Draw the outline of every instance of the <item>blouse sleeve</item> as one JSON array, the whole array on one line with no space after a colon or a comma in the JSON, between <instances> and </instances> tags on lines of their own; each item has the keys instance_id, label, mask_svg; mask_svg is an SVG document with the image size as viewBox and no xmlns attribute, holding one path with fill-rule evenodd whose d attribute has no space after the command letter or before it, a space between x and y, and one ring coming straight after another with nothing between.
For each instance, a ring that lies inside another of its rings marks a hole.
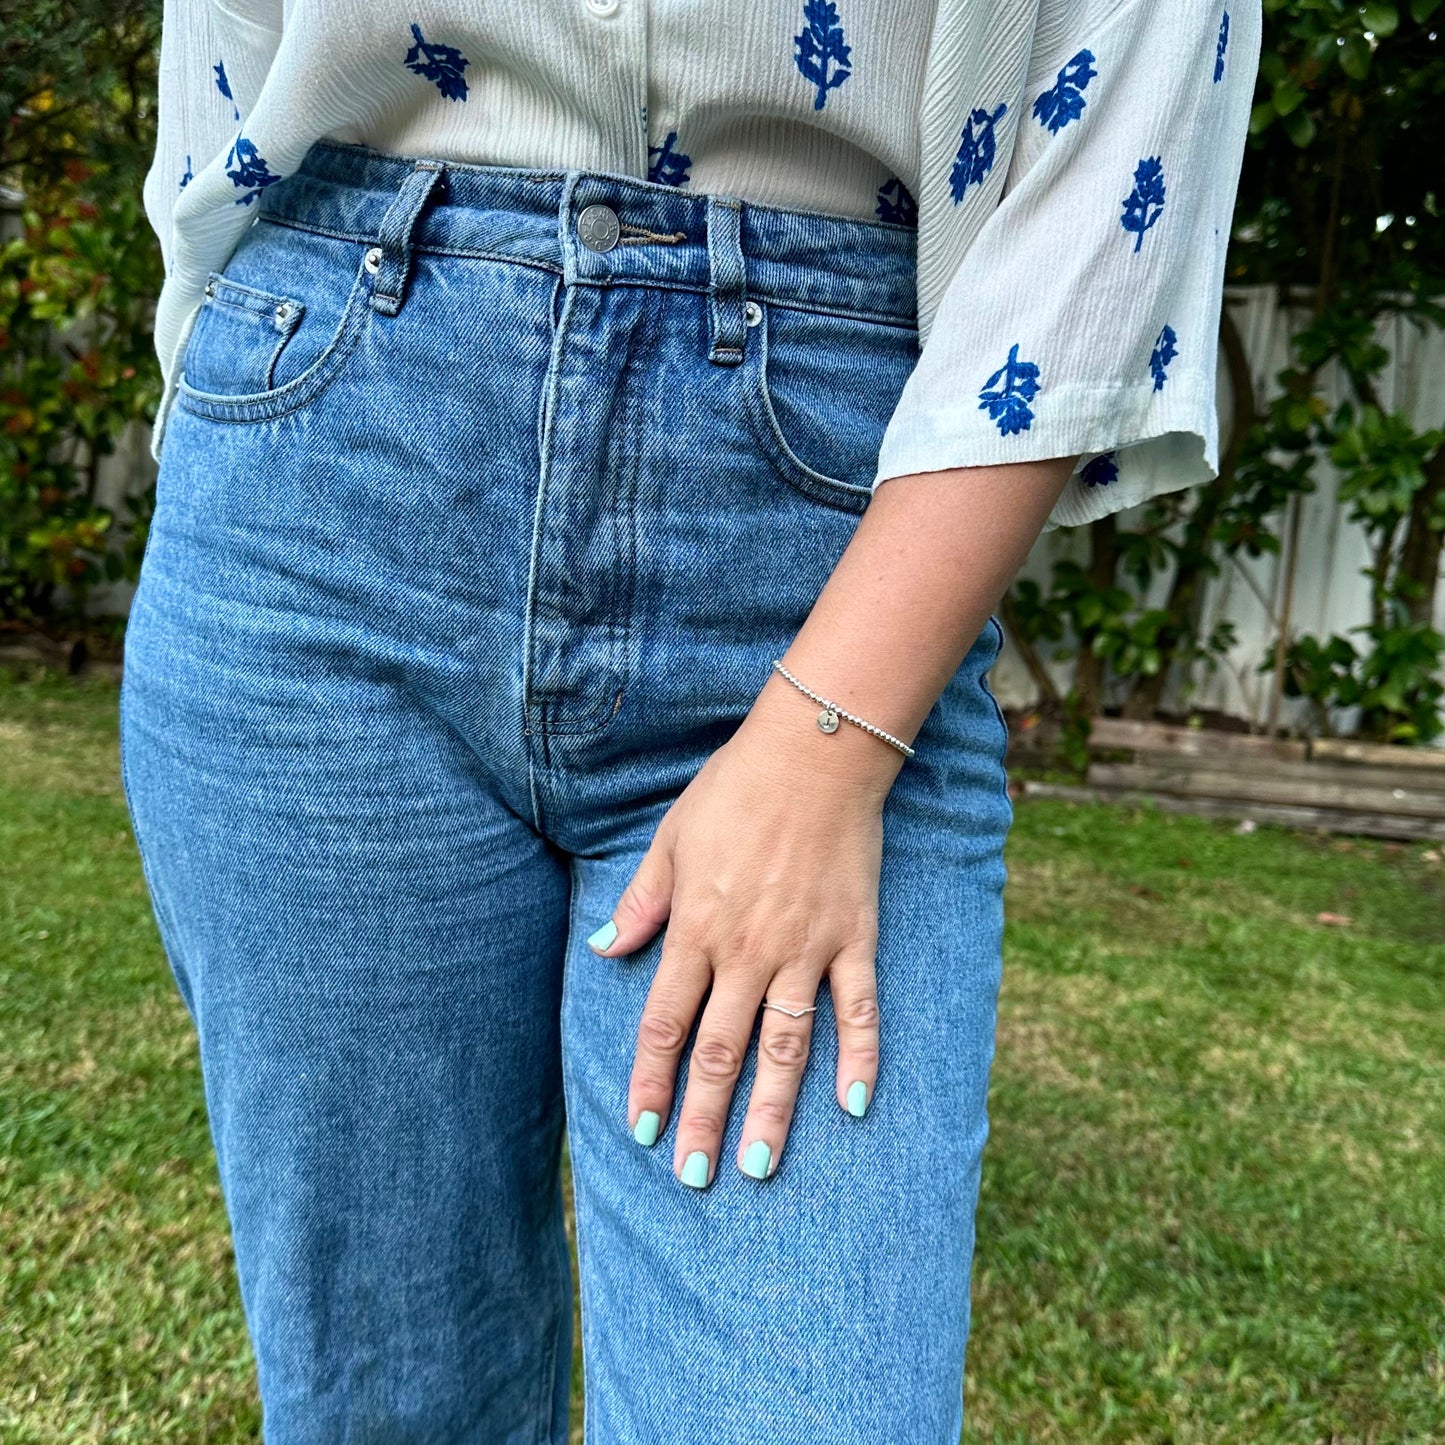
<instances>
[{"instance_id":1,"label":"blouse sleeve","mask_svg":"<svg viewBox=\"0 0 1445 1445\"><path fill-rule=\"evenodd\" d=\"M1081 460L1043 529L1079 524L1217 475L1216 359L1225 256L1252 98L1262 27L1260 0L1044 0L1027 75L965 99L940 97L948 125L923 117L925 187L920 210L920 358L885 432L874 489L888 478L926 471L1079 455ZM936 308L927 305L928 265L952 249ZM947 149L930 155L930 135L947 136Z\"/></svg>"},{"instance_id":2,"label":"blouse sleeve","mask_svg":"<svg viewBox=\"0 0 1445 1445\"><path fill-rule=\"evenodd\" d=\"M142 197L147 217L159 241L167 275L174 265L172 217L177 199L196 174L230 146L247 113L246 99L255 92L248 84L255 39L266 36L265 30L239 13L223 13L208 0L164 0L158 82L158 119L155 149L143 185Z\"/></svg>"}]
</instances>

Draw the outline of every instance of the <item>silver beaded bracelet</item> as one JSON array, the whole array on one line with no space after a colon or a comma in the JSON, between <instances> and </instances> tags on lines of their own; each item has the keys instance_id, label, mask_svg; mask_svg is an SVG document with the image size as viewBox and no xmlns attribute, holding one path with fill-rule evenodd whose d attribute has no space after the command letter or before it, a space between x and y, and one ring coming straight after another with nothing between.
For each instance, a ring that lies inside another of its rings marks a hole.
<instances>
[{"instance_id":1,"label":"silver beaded bracelet","mask_svg":"<svg viewBox=\"0 0 1445 1445\"><path fill-rule=\"evenodd\" d=\"M772 667L809 698L821 705L822 710L817 717L817 727L824 733L831 734L837 731L840 717L846 719L865 731L881 739L911 758L916 755L914 749L896 737L849 712L805 686L783 663L781 659L774 659Z\"/></svg>"}]
</instances>

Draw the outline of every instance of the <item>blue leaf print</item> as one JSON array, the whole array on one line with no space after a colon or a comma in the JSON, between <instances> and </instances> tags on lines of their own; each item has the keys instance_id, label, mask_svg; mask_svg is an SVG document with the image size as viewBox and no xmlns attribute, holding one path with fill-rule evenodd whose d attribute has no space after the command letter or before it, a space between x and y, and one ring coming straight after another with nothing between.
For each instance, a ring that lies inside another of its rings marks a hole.
<instances>
[{"instance_id":1,"label":"blue leaf print","mask_svg":"<svg viewBox=\"0 0 1445 1445\"><path fill-rule=\"evenodd\" d=\"M679 134L674 130L669 132L660 147L649 147L648 154L649 158L648 179L654 182L680 187L688 181L692 162L690 157L675 148Z\"/></svg>"},{"instance_id":2,"label":"blue leaf print","mask_svg":"<svg viewBox=\"0 0 1445 1445\"><path fill-rule=\"evenodd\" d=\"M1081 117L1086 103L1083 93L1089 83L1098 73L1094 67L1095 57L1090 50L1083 49L1058 72L1055 86L1038 95L1033 107L1033 115L1054 134L1070 122Z\"/></svg>"},{"instance_id":3,"label":"blue leaf print","mask_svg":"<svg viewBox=\"0 0 1445 1445\"><path fill-rule=\"evenodd\" d=\"M189 182L193 179L192 164L192 156L188 153L186 157L186 168L185 172L181 178L178 189L183 190Z\"/></svg>"},{"instance_id":4,"label":"blue leaf print","mask_svg":"<svg viewBox=\"0 0 1445 1445\"><path fill-rule=\"evenodd\" d=\"M995 131L997 124L1007 112L1007 104L1001 103L993 114L982 108L973 110L961 134L961 142L951 173L951 194L955 204L961 202L969 186L976 183L981 186L986 176L993 167L996 157Z\"/></svg>"},{"instance_id":5,"label":"blue leaf print","mask_svg":"<svg viewBox=\"0 0 1445 1445\"><path fill-rule=\"evenodd\" d=\"M1217 49L1214 73L1214 83L1220 83L1225 73L1225 58L1229 40L1230 20L1229 12L1224 10L1217 43Z\"/></svg>"},{"instance_id":6,"label":"blue leaf print","mask_svg":"<svg viewBox=\"0 0 1445 1445\"><path fill-rule=\"evenodd\" d=\"M1094 458L1082 468L1079 474L1081 482L1086 486L1093 487L1107 485L1117 480L1119 473L1116 454L1111 452L1102 454Z\"/></svg>"},{"instance_id":7,"label":"blue leaf print","mask_svg":"<svg viewBox=\"0 0 1445 1445\"><path fill-rule=\"evenodd\" d=\"M235 118L240 120L240 112L236 106L229 82L224 69L224 62L219 60L213 68L216 74L216 84L219 91L224 97L232 102Z\"/></svg>"},{"instance_id":8,"label":"blue leaf print","mask_svg":"<svg viewBox=\"0 0 1445 1445\"><path fill-rule=\"evenodd\" d=\"M877 194L876 216L881 220L907 226L916 226L918 221L918 208L916 200L900 178L894 177L886 181L880 188Z\"/></svg>"},{"instance_id":9,"label":"blue leaf print","mask_svg":"<svg viewBox=\"0 0 1445 1445\"><path fill-rule=\"evenodd\" d=\"M1166 191L1162 162L1159 157L1140 159L1134 177L1134 190L1124 199L1121 225L1125 230L1136 234L1135 253L1139 252L1145 232L1158 221L1164 208Z\"/></svg>"},{"instance_id":10,"label":"blue leaf print","mask_svg":"<svg viewBox=\"0 0 1445 1445\"><path fill-rule=\"evenodd\" d=\"M419 75L435 83L443 96L450 100L467 100L468 88L462 73L469 62L457 49L443 44L426 42L418 25L414 21L410 26L414 42L405 55L404 64Z\"/></svg>"},{"instance_id":11,"label":"blue leaf print","mask_svg":"<svg viewBox=\"0 0 1445 1445\"><path fill-rule=\"evenodd\" d=\"M1039 369L1036 363L1018 360L1019 342L1011 347L1006 363L988 379L980 393L980 409L988 411L991 419L998 425L1001 435L1007 436L1030 429L1034 415L1028 405L1042 389L1038 380Z\"/></svg>"},{"instance_id":12,"label":"blue leaf print","mask_svg":"<svg viewBox=\"0 0 1445 1445\"><path fill-rule=\"evenodd\" d=\"M1160 334L1150 358L1150 368L1154 381L1155 392L1162 390L1167 379L1167 368L1178 354L1176 343L1179 338L1171 326L1165 325Z\"/></svg>"},{"instance_id":13,"label":"blue leaf print","mask_svg":"<svg viewBox=\"0 0 1445 1445\"><path fill-rule=\"evenodd\" d=\"M828 91L842 85L850 75L850 47L844 43L844 33L834 0L805 0L804 9L805 28L794 38L796 64L803 77L818 87L814 102L814 110L824 109Z\"/></svg>"},{"instance_id":14,"label":"blue leaf print","mask_svg":"<svg viewBox=\"0 0 1445 1445\"><path fill-rule=\"evenodd\" d=\"M236 186L248 188L245 194L236 198L236 204L250 204L265 186L273 183L282 177L272 173L253 142L238 134L226 157L228 166L234 159L237 163L237 169L227 169L225 173L231 178Z\"/></svg>"}]
</instances>

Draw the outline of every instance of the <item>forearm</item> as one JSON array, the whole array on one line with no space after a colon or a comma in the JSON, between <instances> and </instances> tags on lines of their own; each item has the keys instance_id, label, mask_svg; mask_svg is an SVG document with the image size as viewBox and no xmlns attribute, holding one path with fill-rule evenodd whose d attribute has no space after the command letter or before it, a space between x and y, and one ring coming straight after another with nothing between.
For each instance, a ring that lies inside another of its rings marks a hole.
<instances>
[{"instance_id":1,"label":"forearm","mask_svg":"<svg viewBox=\"0 0 1445 1445\"><path fill-rule=\"evenodd\" d=\"M943 471L889 479L878 488L849 545L782 661L809 688L910 744L1036 540L1075 463L1073 457L1034 463ZM820 777L875 791L881 801L905 761L904 754L847 723L830 736L813 725L817 707L775 671L761 690L748 725L791 738Z\"/></svg>"}]
</instances>

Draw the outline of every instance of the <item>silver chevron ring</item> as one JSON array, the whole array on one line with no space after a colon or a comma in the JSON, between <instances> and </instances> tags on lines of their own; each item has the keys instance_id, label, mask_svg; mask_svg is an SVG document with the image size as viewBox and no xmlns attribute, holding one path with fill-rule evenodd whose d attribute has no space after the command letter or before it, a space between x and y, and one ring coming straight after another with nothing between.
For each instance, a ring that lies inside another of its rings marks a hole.
<instances>
[{"instance_id":1,"label":"silver chevron ring","mask_svg":"<svg viewBox=\"0 0 1445 1445\"><path fill-rule=\"evenodd\" d=\"M762 1007L775 1009L793 1018L800 1018L817 1010L817 1004L795 1010L779 1003L770 1002L765 1000Z\"/></svg>"}]
</instances>

